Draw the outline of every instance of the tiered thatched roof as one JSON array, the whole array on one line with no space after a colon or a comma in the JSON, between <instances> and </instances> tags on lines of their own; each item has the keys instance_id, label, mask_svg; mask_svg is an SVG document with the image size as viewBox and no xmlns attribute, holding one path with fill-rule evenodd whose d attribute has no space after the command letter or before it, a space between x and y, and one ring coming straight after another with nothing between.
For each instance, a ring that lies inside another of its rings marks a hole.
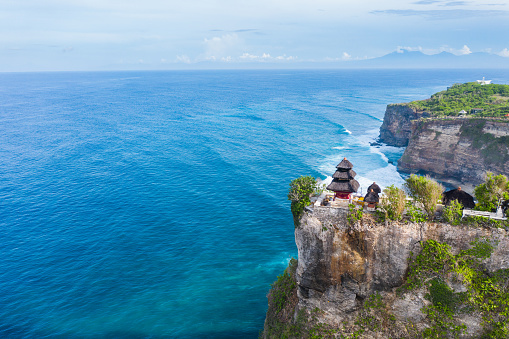
<instances>
[{"instance_id":1,"label":"tiered thatched roof","mask_svg":"<svg viewBox=\"0 0 509 339\"><path fill-rule=\"evenodd\" d=\"M337 170L333 175L333 181L327 187L327 189L332 191L346 193L352 193L357 191L360 185L354 178L356 174L352 169L354 165L345 158L336 166Z\"/></svg>"},{"instance_id":2,"label":"tiered thatched roof","mask_svg":"<svg viewBox=\"0 0 509 339\"><path fill-rule=\"evenodd\" d=\"M374 181L373 184L368 187L367 191L368 193L371 192L372 189L376 194L380 194L381 193L381 189Z\"/></svg>"},{"instance_id":3,"label":"tiered thatched roof","mask_svg":"<svg viewBox=\"0 0 509 339\"><path fill-rule=\"evenodd\" d=\"M379 197L378 193L376 193L372 188L366 195L364 198L364 201L370 203L378 203L379 201Z\"/></svg>"},{"instance_id":4,"label":"tiered thatched roof","mask_svg":"<svg viewBox=\"0 0 509 339\"><path fill-rule=\"evenodd\" d=\"M345 158L335 167L338 169L345 170L349 170L353 168L353 164Z\"/></svg>"},{"instance_id":5,"label":"tiered thatched roof","mask_svg":"<svg viewBox=\"0 0 509 339\"><path fill-rule=\"evenodd\" d=\"M356 176L356 172L352 170L348 170L347 172L340 171L336 171L333 175L333 178L337 179L348 180L352 179Z\"/></svg>"},{"instance_id":6,"label":"tiered thatched roof","mask_svg":"<svg viewBox=\"0 0 509 339\"><path fill-rule=\"evenodd\" d=\"M333 180L330 185L327 186L327 189L331 191L340 192L346 192L350 193L355 192L357 191L360 185L355 179L351 179L353 180L341 181L337 181Z\"/></svg>"},{"instance_id":7,"label":"tiered thatched roof","mask_svg":"<svg viewBox=\"0 0 509 339\"><path fill-rule=\"evenodd\" d=\"M475 207L474 198L469 194L461 189L461 187L458 187L458 189L451 190L444 193L443 194L443 201L444 205L448 205L452 200L456 200L462 204L465 208L473 208Z\"/></svg>"}]
</instances>

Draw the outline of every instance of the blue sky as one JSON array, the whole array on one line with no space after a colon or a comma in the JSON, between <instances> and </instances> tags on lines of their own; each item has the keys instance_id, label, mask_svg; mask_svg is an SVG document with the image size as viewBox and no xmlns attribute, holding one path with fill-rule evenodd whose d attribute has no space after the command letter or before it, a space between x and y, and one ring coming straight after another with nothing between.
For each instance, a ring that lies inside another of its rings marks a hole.
<instances>
[{"instance_id":1,"label":"blue sky","mask_svg":"<svg viewBox=\"0 0 509 339\"><path fill-rule=\"evenodd\" d=\"M104 70L193 68L204 64L241 67L259 63L291 64L298 68L301 62L336 62L377 57L402 49L417 50L430 54L446 51L459 54L483 51L509 57L509 0L463 1L423 0L409 1L389 0L385 1L371 0L344 1L340 0L165 0L0 0L0 71Z\"/></svg>"}]
</instances>

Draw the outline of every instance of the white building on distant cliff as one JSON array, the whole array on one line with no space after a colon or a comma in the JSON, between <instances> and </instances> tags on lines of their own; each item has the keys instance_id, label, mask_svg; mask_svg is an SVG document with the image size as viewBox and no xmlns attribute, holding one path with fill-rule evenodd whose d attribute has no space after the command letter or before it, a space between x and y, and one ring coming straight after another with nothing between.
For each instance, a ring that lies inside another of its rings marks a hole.
<instances>
[{"instance_id":1,"label":"white building on distant cliff","mask_svg":"<svg viewBox=\"0 0 509 339\"><path fill-rule=\"evenodd\" d=\"M484 85L491 84L492 80L485 80L485 78L484 76L482 80L477 80L477 83L481 85Z\"/></svg>"}]
</instances>

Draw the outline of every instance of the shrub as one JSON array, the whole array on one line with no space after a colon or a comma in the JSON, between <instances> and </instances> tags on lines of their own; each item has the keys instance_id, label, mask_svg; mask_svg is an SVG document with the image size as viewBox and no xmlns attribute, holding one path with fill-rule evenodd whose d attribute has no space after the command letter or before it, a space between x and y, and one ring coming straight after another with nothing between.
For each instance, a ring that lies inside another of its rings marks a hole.
<instances>
[{"instance_id":1,"label":"shrub","mask_svg":"<svg viewBox=\"0 0 509 339\"><path fill-rule=\"evenodd\" d=\"M278 276L276 281L270 286L272 287L271 294L271 301L275 307L276 313L280 313L284 307L286 303L291 297L294 292L296 286L295 273L298 264L297 259L291 258L288 268L286 268L282 275Z\"/></svg>"},{"instance_id":2,"label":"shrub","mask_svg":"<svg viewBox=\"0 0 509 339\"><path fill-rule=\"evenodd\" d=\"M459 202L456 200L452 200L444 209L442 216L445 221L455 225L459 224L460 221L463 215L463 205Z\"/></svg>"},{"instance_id":3,"label":"shrub","mask_svg":"<svg viewBox=\"0 0 509 339\"><path fill-rule=\"evenodd\" d=\"M358 221L362 220L363 214L363 210L362 208L358 209L356 207L354 204L349 204L349 211L347 215L347 220L351 226L352 225L354 224Z\"/></svg>"},{"instance_id":4,"label":"shrub","mask_svg":"<svg viewBox=\"0 0 509 339\"><path fill-rule=\"evenodd\" d=\"M311 176L302 176L298 178L291 181L288 196L288 198L291 202L291 209L294 219L294 223L295 227L298 227L300 223L300 219L303 215L304 207L310 204L310 196L315 190L317 184L315 179Z\"/></svg>"},{"instance_id":5,"label":"shrub","mask_svg":"<svg viewBox=\"0 0 509 339\"><path fill-rule=\"evenodd\" d=\"M443 186L432 179L428 176L424 177L413 174L406 180L404 185L413 199L418 202L421 203L429 219L433 220L437 207L437 202L441 197L444 190Z\"/></svg>"},{"instance_id":6,"label":"shrub","mask_svg":"<svg viewBox=\"0 0 509 339\"><path fill-rule=\"evenodd\" d=\"M485 182L477 186L474 190L474 194L479 203L475 206L477 210L486 211L491 211L497 208L500 199L509 199L509 183L507 177L501 174L495 176L492 172L487 172Z\"/></svg>"},{"instance_id":7,"label":"shrub","mask_svg":"<svg viewBox=\"0 0 509 339\"><path fill-rule=\"evenodd\" d=\"M288 268L286 268L283 274L278 276L277 280L271 285L271 289L268 295L268 306L266 318L266 332L264 333L266 338L298 338L302 337L302 330L304 327L306 318L304 312L300 311L294 320L294 314L295 308L298 302L296 276L297 260L291 258Z\"/></svg>"},{"instance_id":8,"label":"shrub","mask_svg":"<svg viewBox=\"0 0 509 339\"><path fill-rule=\"evenodd\" d=\"M408 202L406 206L406 214L411 222L415 222L417 223L424 222L427 220L427 216L425 212L424 212L420 209L416 207L410 202Z\"/></svg>"},{"instance_id":9,"label":"shrub","mask_svg":"<svg viewBox=\"0 0 509 339\"><path fill-rule=\"evenodd\" d=\"M387 212L387 217L392 220L401 220L403 212L405 208L406 198L406 194L402 189L398 188L392 185L385 188L383 192L385 195L385 199L382 200L381 207Z\"/></svg>"}]
</instances>

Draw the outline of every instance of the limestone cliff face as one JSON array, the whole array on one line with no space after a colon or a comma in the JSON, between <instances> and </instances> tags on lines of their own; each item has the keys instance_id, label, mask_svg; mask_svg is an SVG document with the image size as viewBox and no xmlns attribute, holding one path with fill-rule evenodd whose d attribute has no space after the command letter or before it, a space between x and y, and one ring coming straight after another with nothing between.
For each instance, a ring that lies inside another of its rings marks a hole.
<instances>
[{"instance_id":1,"label":"limestone cliff face","mask_svg":"<svg viewBox=\"0 0 509 339\"><path fill-rule=\"evenodd\" d=\"M380 129L380 140L388 145L401 147L407 145L409 140L412 129L412 121L420 118L429 116L429 114L425 112L419 112L411 108L406 104L392 104L387 106L382 125Z\"/></svg>"},{"instance_id":2,"label":"limestone cliff face","mask_svg":"<svg viewBox=\"0 0 509 339\"><path fill-rule=\"evenodd\" d=\"M475 184L483 183L485 171L489 171L499 174L509 175L509 123L491 120L471 119L456 119L446 120L435 120L413 121L411 128L411 136L407 148L398 163L398 169L407 172L413 172L424 171L432 174L436 177L444 180L451 179L461 182L468 182Z\"/></svg>"},{"instance_id":3,"label":"limestone cliff face","mask_svg":"<svg viewBox=\"0 0 509 339\"><path fill-rule=\"evenodd\" d=\"M353 328L356 319L362 311L362 304L367 297L376 293L381 294L386 305L385 309L395 317L394 323L381 334L365 332L362 338L409 337L408 324L412 324L417 330L422 330L429 326L421 309L430 303L422 290L401 293L396 291L405 281L411 254L421 252L421 242L430 239L449 244L456 253L469 247L472 241L484 237L497 241L498 245L491 257L484 261L483 268L489 272L509 268L509 242L508 233L502 229L477 228L436 223L394 223L386 225L364 220L350 227L346 219L347 210L327 207L316 207L313 212L306 213L301 220L301 226L295 230L295 237L298 250L298 263L296 274L298 303L294 307L294 321L301 310L311 311L314 323L326 324L332 328L342 328L347 332L334 332L338 338L340 333L348 335L348 328ZM480 315L466 313L455 318L468 326L463 338L476 338L482 331ZM461 292L464 287L459 282L455 289ZM265 338L271 337L268 333L266 320ZM301 332L294 337L306 337Z\"/></svg>"}]
</instances>

